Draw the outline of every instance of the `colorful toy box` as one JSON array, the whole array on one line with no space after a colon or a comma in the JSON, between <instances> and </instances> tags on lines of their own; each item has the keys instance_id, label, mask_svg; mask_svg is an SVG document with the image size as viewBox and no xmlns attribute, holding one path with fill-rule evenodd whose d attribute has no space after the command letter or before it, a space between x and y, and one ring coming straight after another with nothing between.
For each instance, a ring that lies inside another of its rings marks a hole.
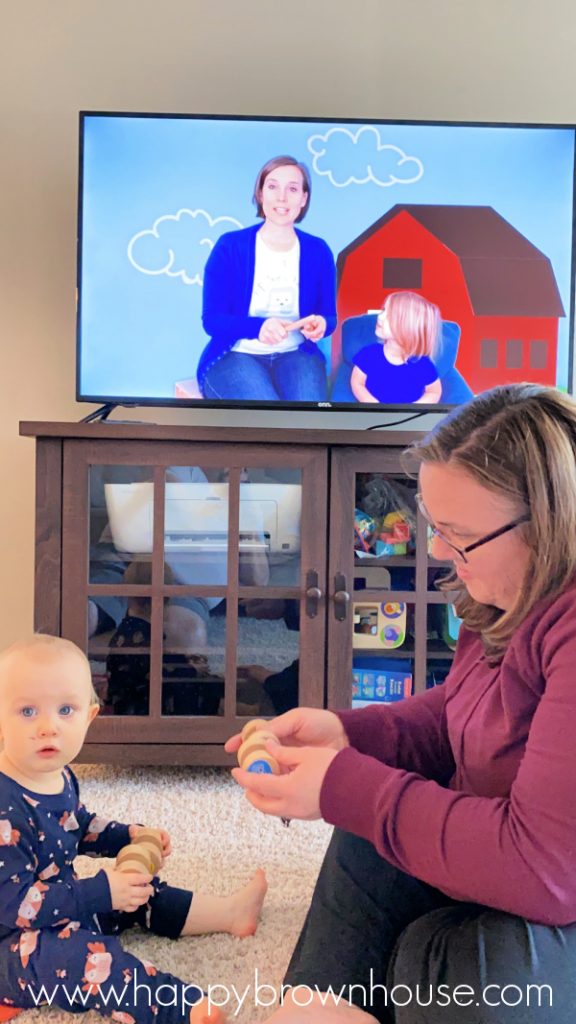
<instances>
[{"instance_id":1,"label":"colorful toy box","mask_svg":"<svg viewBox=\"0 0 576 1024\"><path fill-rule=\"evenodd\" d=\"M379 647L391 649L401 646L404 642L406 637L406 605L402 602L387 601L377 602L354 603L353 612L353 647L358 648L366 647L370 648Z\"/></svg>"},{"instance_id":2,"label":"colorful toy box","mask_svg":"<svg viewBox=\"0 0 576 1024\"><path fill-rule=\"evenodd\" d=\"M355 658L353 662L353 676L352 707L357 708L366 706L370 704L395 702L411 695L412 691L412 674L410 670L410 662L402 659L386 658Z\"/></svg>"}]
</instances>

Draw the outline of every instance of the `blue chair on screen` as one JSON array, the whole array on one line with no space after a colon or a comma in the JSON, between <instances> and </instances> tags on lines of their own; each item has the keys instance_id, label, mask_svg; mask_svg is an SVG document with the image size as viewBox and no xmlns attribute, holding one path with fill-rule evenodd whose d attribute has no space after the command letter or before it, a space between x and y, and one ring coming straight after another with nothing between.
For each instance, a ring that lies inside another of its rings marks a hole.
<instances>
[{"instance_id":1,"label":"blue chair on screen","mask_svg":"<svg viewBox=\"0 0 576 1024\"><path fill-rule=\"evenodd\" d=\"M342 324L342 363L338 369L331 394L331 400L335 402L356 402L350 386L350 379L353 366L353 359L360 349L375 342L376 313L369 313L345 319ZM435 359L435 363L442 386L442 392L440 400L442 404L461 404L473 397L473 393L461 374L455 367L461 330L457 323L450 321L443 321L441 339Z\"/></svg>"}]
</instances>

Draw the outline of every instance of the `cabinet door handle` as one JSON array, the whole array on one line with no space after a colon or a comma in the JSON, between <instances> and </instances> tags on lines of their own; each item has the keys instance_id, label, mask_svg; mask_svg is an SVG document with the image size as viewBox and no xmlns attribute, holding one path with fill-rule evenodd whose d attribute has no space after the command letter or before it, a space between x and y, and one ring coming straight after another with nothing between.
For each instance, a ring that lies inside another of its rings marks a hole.
<instances>
[{"instance_id":1,"label":"cabinet door handle","mask_svg":"<svg viewBox=\"0 0 576 1024\"><path fill-rule=\"evenodd\" d=\"M306 615L310 618L314 618L318 613L318 605L323 595L321 590L318 586L318 573L314 570L310 570L307 574L306 605Z\"/></svg>"},{"instance_id":2,"label":"cabinet door handle","mask_svg":"<svg viewBox=\"0 0 576 1024\"><path fill-rule=\"evenodd\" d=\"M334 605L335 617L337 621L346 621L348 607L350 600L350 595L347 590L346 578L342 573L337 573L334 578Z\"/></svg>"}]
</instances>

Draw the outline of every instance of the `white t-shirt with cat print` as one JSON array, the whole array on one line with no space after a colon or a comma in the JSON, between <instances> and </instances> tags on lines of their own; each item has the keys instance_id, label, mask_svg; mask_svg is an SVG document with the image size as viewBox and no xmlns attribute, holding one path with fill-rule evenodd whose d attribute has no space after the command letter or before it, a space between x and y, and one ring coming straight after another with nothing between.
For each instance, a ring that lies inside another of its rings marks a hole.
<instances>
[{"instance_id":1,"label":"white t-shirt with cat print","mask_svg":"<svg viewBox=\"0 0 576 1024\"><path fill-rule=\"evenodd\" d=\"M267 318L273 317L284 320L297 320L299 316L299 278L300 244L297 237L292 248L286 251L277 251L270 248L262 238L260 232L256 236L255 270L249 315ZM296 350L302 342L302 336L299 331L289 332L285 340L276 345L265 344L256 338L252 339L240 339L233 347L233 351L257 355L268 355Z\"/></svg>"}]
</instances>

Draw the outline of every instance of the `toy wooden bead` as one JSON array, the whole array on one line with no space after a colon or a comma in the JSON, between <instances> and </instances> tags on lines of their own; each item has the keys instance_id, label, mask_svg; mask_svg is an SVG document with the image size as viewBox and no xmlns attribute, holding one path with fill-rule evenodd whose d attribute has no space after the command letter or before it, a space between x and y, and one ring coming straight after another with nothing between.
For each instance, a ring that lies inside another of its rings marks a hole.
<instances>
[{"instance_id":1,"label":"toy wooden bead","mask_svg":"<svg viewBox=\"0 0 576 1024\"><path fill-rule=\"evenodd\" d=\"M276 759L266 750L266 744L269 739L278 740L270 730L266 721L257 719L250 722L244 727L241 734L244 742L240 746L237 756L240 767L247 771L265 773L280 774L280 767Z\"/></svg>"},{"instance_id":2,"label":"toy wooden bead","mask_svg":"<svg viewBox=\"0 0 576 1024\"><path fill-rule=\"evenodd\" d=\"M243 741L246 741L252 734L255 730L262 730L266 731L269 730L269 722L263 719L254 719L247 723L242 729L241 734Z\"/></svg>"},{"instance_id":3,"label":"toy wooden bead","mask_svg":"<svg viewBox=\"0 0 576 1024\"><path fill-rule=\"evenodd\" d=\"M154 874L158 871L162 862L162 856L161 852L155 844L146 842L139 840L137 844L138 849L145 853L149 864L151 873Z\"/></svg>"},{"instance_id":4,"label":"toy wooden bead","mask_svg":"<svg viewBox=\"0 0 576 1024\"><path fill-rule=\"evenodd\" d=\"M255 750L265 751L268 739L275 739L274 735L268 730L255 730L250 736L241 746L238 752L238 760L241 767L244 767L244 763L247 756Z\"/></svg>"},{"instance_id":5,"label":"toy wooden bead","mask_svg":"<svg viewBox=\"0 0 576 1024\"><path fill-rule=\"evenodd\" d=\"M272 733L266 720L256 719L247 723L241 731L242 743L237 754L239 764L245 771L269 774L281 774L280 766L276 759L268 752L265 745L268 739L273 739L279 742L277 737ZM281 821L286 826L290 826L290 819L282 816Z\"/></svg>"},{"instance_id":6,"label":"toy wooden bead","mask_svg":"<svg viewBox=\"0 0 576 1024\"><path fill-rule=\"evenodd\" d=\"M152 873L149 852L140 847L139 844L131 844L122 849L117 856L116 861L116 865L118 869L124 872L131 871L137 871L145 873Z\"/></svg>"},{"instance_id":7,"label":"toy wooden bead","mask_svg":"<svg viewBox=\"0 0 576 1024\"><path fill-rule=\"evenodd\" d=\"M274 757L268 751L256 750L246 758L242 766L245 770L249 772L271 774L280 774L280 766Z\"/></svg>"},{"instance_id":8,"label":"toy wooden bead","mask_svg":"<svg viewBox=\"0 0 576 1024\"><path fill-rule=\"evenodd\" d=\"M138 831L136 842L144 842L153 843L161 854L162 848L162 842L160 830L149 828L143 828Z\"/></svg>"},{"instance_id":9,"label":"toy wooden bead","mask_svg":"<svg viewBox=\"0 0 576 1024\"><path fill-rule=\"evenodd\" d=\"M116 857L116 866L121 872L134 871L144 872L155 875L162 864L162 843L160 831L155 829L142 828L138 833L135 839L121 849Z\"/></svg>"}]
</instances>

